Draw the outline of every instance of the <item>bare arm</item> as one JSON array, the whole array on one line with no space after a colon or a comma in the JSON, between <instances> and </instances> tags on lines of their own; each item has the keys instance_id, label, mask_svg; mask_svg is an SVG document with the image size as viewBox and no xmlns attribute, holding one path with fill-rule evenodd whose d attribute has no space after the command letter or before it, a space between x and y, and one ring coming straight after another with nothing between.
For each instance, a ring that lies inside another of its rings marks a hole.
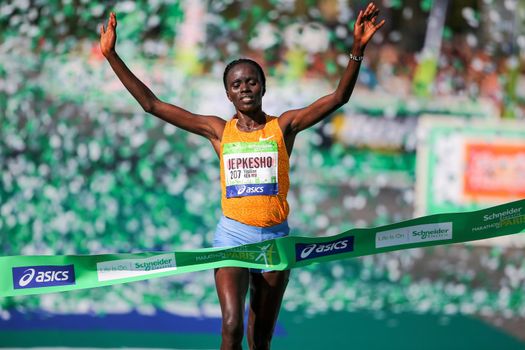
<instances>
[{"instance_id":1,"label":"bare arm","mask_svg":"<svg viewBox=\"0 0 525 350\"><path fill-rule=\"evenodd\" d=\"M139 103L145 111L158 117L176 126L193 133L201 135L209 139L215 147L222 137L225 121L217 116L207 116L195 114L174 105L159 100L152 91L133 74L117 54L115 49L116 37L116 27L117 25L115 13L111 13L105 30L103 24L100 29L100 46L103 54L106 58L116 75L126 88Z\"/></svg>"},{"instance_id":2,"label":"bare arm","mask_svg":"<svg viewBox=\"0 0 525 350\"><path fill-rule=\"evenodd\" d=\"M361 62L356 60L350 59L335 91L330 94L320 98L310 105L301 109L287 111L280 116L279 120L279 124L285 135L294 135L303 130L317 123L348 102L353 91L359 72ZM354 27L354 43L352 47L351 54L358 57L363 55L365 48L369 41L378 29L383 26L385 20L375 24L379 11L374 3L370 3L364 11L360 11L356 20Z\"/></svg>"}]
</instances>

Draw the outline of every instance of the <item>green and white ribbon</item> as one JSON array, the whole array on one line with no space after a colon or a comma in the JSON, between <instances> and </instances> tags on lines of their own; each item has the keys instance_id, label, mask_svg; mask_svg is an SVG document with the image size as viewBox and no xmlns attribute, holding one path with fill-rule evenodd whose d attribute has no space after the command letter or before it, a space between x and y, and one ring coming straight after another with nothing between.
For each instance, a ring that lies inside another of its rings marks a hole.
<instances>
[{"instance_id":1,"label":"green and white ribbon","mask_svg":"<svg viewBox=\"0 0 525 350\"><path fill-rule=\"evenodd\" d=\"M517 201L472 212L431 215L375 228L352 229L338 235L327 237L306 237L292 236L231 248L216 249L212 248L180 252L152 252L121 254L46 256L12 256L0 257L0 296L28 295L97 287L229 266L249 268L281 270L304 266L310 264L412 248L472 241L518 233L525 230L525 200Z\"/></svg>"}]
</instances>

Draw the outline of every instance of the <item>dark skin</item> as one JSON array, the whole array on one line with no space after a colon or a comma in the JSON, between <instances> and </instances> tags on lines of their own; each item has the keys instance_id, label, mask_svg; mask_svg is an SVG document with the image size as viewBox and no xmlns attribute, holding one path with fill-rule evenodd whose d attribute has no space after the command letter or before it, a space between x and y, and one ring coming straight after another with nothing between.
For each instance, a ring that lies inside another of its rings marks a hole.
<instances>
[{"instance_id":1,"label":"dark skin","mask_svg":"<svg viewBox=\"0 0 525 350\"><path fill-rule=\"evenodd\" d=\"M273 332L290 272L286 271L276 271L261 273L250 273L248 269L231 267L215 269L216 286L223 317L222 322L222 338L221 349L241 349L243 334L243 320L246 295L250 289L250 304L247 335L250 349L269 349ZM220 145L226 121L218 116L196 114L158 99L151 90L132 73L117 54L115 48L117 23L115 14L111 12L106 29L101 25L100 46L103 54L122 83L140 104L145 111L173 125L204 137L210 141L216 153L220 155ZM278 124L282 131L288 154L291 155L296 135L327 117L333 112L349 101L356 82L361 62L350 60L334 92L318 99L307 107L286 111L278 117ZM232 67L226 78L226 95L236 109L237 126L241 131L249 132L265 128L266 116L262 108L262 99L265 92L258 71L251 64L243 63ZM350 52L355 56L362 56L367 44L378 29L383 26L384 20L376 24L378 10L375 4L370 3L365 10L359 12L354 28L354 43Z\"/></svg>"}]
</instances>

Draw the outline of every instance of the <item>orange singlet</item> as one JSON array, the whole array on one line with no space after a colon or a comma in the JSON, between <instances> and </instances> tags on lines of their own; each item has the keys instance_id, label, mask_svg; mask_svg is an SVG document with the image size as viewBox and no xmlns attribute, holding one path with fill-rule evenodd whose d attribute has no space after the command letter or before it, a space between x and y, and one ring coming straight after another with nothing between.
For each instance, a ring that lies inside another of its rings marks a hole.
<instances>
[{"instance_id":1,"label":"orange singlet","mask_svg":"<svg viewBox=\"0 0 525 350\"><path fill-rule=\"evenodd\" d=\"M247 132L240 131L237 127L237 118L226 123L221 142L220 163L222 198L221 203L224 216L247 225L262 227L270 227L281 223L286 220L289 212L289 206L286 198L289 188L289 159L282 133L276 117L266 116L266 123L263 129Z\"/></svg>"}]
</instances>

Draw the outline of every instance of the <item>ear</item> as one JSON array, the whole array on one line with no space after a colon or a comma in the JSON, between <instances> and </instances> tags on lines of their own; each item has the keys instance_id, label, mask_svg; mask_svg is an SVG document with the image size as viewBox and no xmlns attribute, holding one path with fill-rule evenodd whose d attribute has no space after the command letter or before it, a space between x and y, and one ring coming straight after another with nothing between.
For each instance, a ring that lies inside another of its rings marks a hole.
<instances>
[{"instance_id":1,"label":"ear","mask_svg":"<svg viewBox=\"0 0 525 350\"><path fill-rule=\"evenodd\" d=\"M227 90L225 90L227 97L231 102L232 100L232 99L229 94Z\"/></svg>"}]
</instances>

